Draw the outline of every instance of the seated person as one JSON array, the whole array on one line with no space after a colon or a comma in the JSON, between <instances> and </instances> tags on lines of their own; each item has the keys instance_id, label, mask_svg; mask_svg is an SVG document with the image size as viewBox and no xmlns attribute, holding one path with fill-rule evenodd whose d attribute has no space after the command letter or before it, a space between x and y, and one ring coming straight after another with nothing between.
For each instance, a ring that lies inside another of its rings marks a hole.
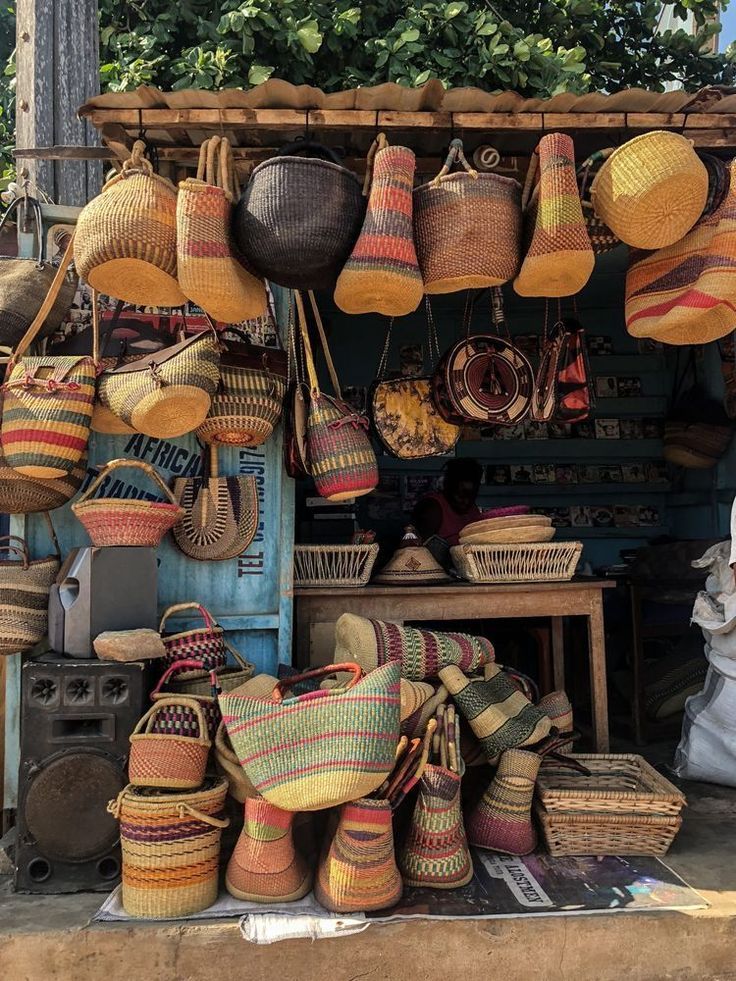
<instances>
[{"instance_id":1,"label":"seated person","mask_svg":"<svg viewBox=\"0 0 736 981\"><path fill-rule=\"evenodd\" d=\"M414 510L412 520L423 542L435 534L446 540L449 545L457 545L460 531L467 525L482 518L482 514L476 503L482 476L483 468L474 458L454 458L447 464L442 491L427 494L419 500Z\"/></svg>"}]
</instances>

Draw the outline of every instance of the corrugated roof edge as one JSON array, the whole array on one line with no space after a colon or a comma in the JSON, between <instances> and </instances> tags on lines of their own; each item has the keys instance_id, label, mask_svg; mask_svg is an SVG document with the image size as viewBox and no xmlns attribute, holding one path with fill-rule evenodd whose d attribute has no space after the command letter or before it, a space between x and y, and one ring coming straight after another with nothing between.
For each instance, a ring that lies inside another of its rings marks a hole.
<instances>
[{"instance_id":1,"label":"corrugated roof edge","mask_svg":"<svg viewBox=\"0 0 736 981\"><path fill-rule=\"evenodd\" d=\"M611 94L589 93L584 95L562 94L546 100L525 98L516 92L493 93L470 87L446 90L436 78L417 88L406 88L393 83L329 93L308 85L296 86L281 79L271 79L249 90L227 89L218 91L188 90L165 92L151 86L142 86L133 92L107 93L92 98L79 109L79 116L85 116L94 110L117 109L284 109L299 110L318 109L417 112L425 111L523 113L647 112L667 113L682 112L736 112L736 88L713 86L691 94L681 90L659 93L641 89L630 89Z\"/></svg>"}]
</instances>

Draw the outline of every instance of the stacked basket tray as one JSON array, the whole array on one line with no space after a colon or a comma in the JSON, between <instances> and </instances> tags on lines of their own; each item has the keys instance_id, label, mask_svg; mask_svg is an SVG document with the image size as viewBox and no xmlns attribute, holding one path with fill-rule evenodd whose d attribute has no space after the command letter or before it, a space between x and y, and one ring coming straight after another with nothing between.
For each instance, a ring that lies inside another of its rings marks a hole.
<instances>
[{"instance_id":1,"label":"stacked basket tray","mask_svg":"<svg viewBox=\"0 0 736 981\"><path fill-rule=\"evenodd\" d=\"M680 812L686 801L678 789L653 769L642 757L635 755L582 755L575 756L590 772L589 776L570 770L543 766L538 777L535 810L550 853L555 856L608 855L665 855L682 823Z\"/></svg>"},{"instance_id":2,"label":"stacked basket tray","mask_svg":"<svg viewBox=\"0 0 736 981\"><path fill-rule=\"evenodd\" d=\"M300 587L357 587L367 585L380 548L377 544L347 545L294 545L294 585Z\"/></svg>"},{"instance_id":3,"label":"stacked basket tray","mask_svg":"<svg viewBox=\"0 0 736 981\"><path fill-rule=\"evenodd\" d=\"M578 542L554 542L555 532L549 517L528 513L528 509L517 508L516 513L486 518L468 525L460 532L459 543L450 550L458 574L469 581L486 583L564 581L572 579L582 550L582 544Z\"/></svg>"}]
</instances>

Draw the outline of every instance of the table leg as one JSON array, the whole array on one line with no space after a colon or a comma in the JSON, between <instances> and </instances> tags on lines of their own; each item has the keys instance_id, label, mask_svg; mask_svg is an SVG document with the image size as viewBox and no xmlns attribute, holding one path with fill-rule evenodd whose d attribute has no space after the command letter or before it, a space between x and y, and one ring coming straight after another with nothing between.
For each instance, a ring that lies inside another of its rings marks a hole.
<instances>
[{"instance_id":1,"label":"table leg","mask_svg":"<svg viewBox=\"0 0 736 981\"><path fill-rule=\"evenodd\" d=\"M564 631L564 617L551 617L552 645L553 673L555 690L564 691L565 687Z\"/></svg>"},{"instance_id":2,"label":"table leg","mask_svg":"<svg viewBox=\"0 0 736 981\"><path fill-rule=\"evenodd\" d=\"M609 749L608 715L605 638L602 597L598 595L594 601L588 619L589 658L591 685L591 703L593 722L595 753L607 753Z\"/></svg>"}]
</instances>

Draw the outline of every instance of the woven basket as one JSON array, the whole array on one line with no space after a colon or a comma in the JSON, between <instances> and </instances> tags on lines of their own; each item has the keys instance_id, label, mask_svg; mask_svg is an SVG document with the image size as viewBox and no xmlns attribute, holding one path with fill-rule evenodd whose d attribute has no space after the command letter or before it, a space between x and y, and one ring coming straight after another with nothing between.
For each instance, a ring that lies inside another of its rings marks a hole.
<instances>
[{"instance_id":1,"label":"woven basket","mask_svg":"<svg viewBox=\"0 0 736 981\"><path fill-rule=\"evenodd\" d=\"M357 587L367 585L379 551L378 544L363 545L294 545L294 586L314 586Z\"/></svg>"},{"instance_id":2,"label":"woven basket","mask_svg":"<svg viewBox=\"0 0 736 981\"><path fill-rule=\"evenodd\" d=\"M157 700L141 719L130 737L130 752L128 764L129 780L136 785L169 789L194 789L202 785L211 744L202 707L196 700L177 695L171 695ZM184 708L195 715L197 723L196 732L164 733L154 731L157 716L170 710L174 712Z\"/></svg>"},{"instance_id":3,"label":"woven basket","mask_svg":"<svg viewBox=\"0 0 736 981\"><path fill-rule=\"evenodd\" d=\"M693 149L692 143L680 134L663 131L653 131L636 137L613 151L600 168L591 186L590 197L596 214L620 240L636 248L654 250L672 245L686 234L702 215L708 196L708 171Z\"/></svg>"},{"instance_id":4,"label":"woven basket","mask_svg":"<svg viewBox=\"0 0 736 981\"><path fill-rule=\"evenodd\" d=\"M732 440L734 431L732 427L705 423L690 423L669 419L665 424L665 430L663 456L667 462L690 469L710 469L716 466L728 448Z\"/></svg>"},{"instance_id":5,"label":"woven basket","mask_svg":"<svg viewBox=\"0 0 736 981\"><path fill-rule=\"evenodd\" d=\"M301 141L283 148L278 155L255 166L235 213L234 230L240 250L255 269L272 282L292 289L332 289L340 272L354 245L362 226L365 204L359 179L343 166L333 151L317 143ZM315 153L324 159L296 156L301 152Z\"/></svg>"},{"instance_id":6,"label":"woven basket","mask_svg":"<svg viewBox=\"0 0 736 981\"><path fill-rule=\"evenodd\" d=\"M471 168L465 159L461 140L453 140L444 165L434 180L415 189L413 196L415 245L426 293L435 294L500 285L512 279L518 271L520 259L521 219L521 188L517 181L495 174L479 173ZM450 169L458 160L467 172L451 174Z\"/></svg>"},{"instance_id":7,"label":"woven basket","mask_svg":"<svg viewBox=\"0 0 736 981\"><path fill-rule=\"evenodd\" d=\"M550 543L507 545L461 545L452 547L450 551L456 568L461 576L471 582L482 583L556 581L569 581L574 575L583 547L582 542L548 542Z\"/></svg>"},{"instance_id":8,"label":"woven basket","mask_svg":"<svg viewBox=\"0 0 736 981\"><path fill-rule=\"evenodd\" d=\"M264 282L249 272L237 258L231 238L232 206L239 195L229 139L216 136L202 142L197 177L180 182L177 204L177 264L179 285L186 296L216 320L229 324L242 322L262 315L267 307Z\"/></svg>"},{"instance_id":9,"label":"woven basket","mask_svg":"<svg viewBox=\"0 0 736 981\"><path fill-rule=\"evenodd\" d=\"M177 282L176 223L177 190L169 181L154 174L151 163L144 157L145 144L138 139L133 146L130 159L125 162L121 173L112 177L105 185L101 193L84 208L78 217L74 255L78 274L98 291L136 305L160 307L180 306L187 301Z\"/></svg>"},{"instance_id":10,"label":"woven basket","mask_svg":"<svg viewBox=\"0 0 736 981\"><path fill-rule=\"evenodd\" d=\"M157 547L165 534L184 516L185 512L177 503L172 493L151 465L143 461L124 459L117 459L106 464L78 501L72 505L72 511L88 533L94 546L138 546ZM167 498L167 502L153 502L139 499L91 498L94 493L113 470L124 467L139 469L149 475Z\"/></svg>"},{"instance_id":11,"label":"woven basket","mask_svg":"<svg viewBox=\"0 0 736 981\"><path fill-rule=\"evenodd\" d=\"M223 722L220 722L216 732L214 743L214 754L218 772L228 780L229 795L242 804L246 799L259 796L247 776L234 751Z\"/></svg>"},{"instance_id":12,"label":"woven basket","mask_svg":"<svg viewBox=\"0 0 736 981\"><path fill-rule=\"evenodd\" d=\"M85 453L80 461L65 477L50 479L28 477L11 468L6 462L0 446L0 513L11 514L26 514L50 511L63 506L75 495L87 475L87 454Z\"/></svg>"},{"instance_id":13,"label":"woven basket","mask_svg":"<svg viewBox=\"0 0 736 981\"><path fill-rule=\"evenodd\" d=\"M565 769L543 766L537 780L538 800L536 811L551 855L665 855L681 824L680 812L686 801L682 793L638 755L583 755L574 757L592 772L589 776Z\"/></svg>"},{"instance_id":14,"label":"woven basket","mask_svg":"<svg viewBox=\"0 0 736 981\"><path fill-rule=\"evenodd\" d=\"M165 663L170 666L183 659L191 659L202 661L202 669L208 672L224 667L227 662L227 650L223 628L219 626L206 608L197 602L187 602L173 605L166 609L158 626L166 650ZM171 616L188 610L196 610L204 622L204 626L166 635L164 629L168 620ZM182 674L180 680L193 677L192 675Z\"/></svg>"},{"instance_id":15,"label":"woven basket","mask_svg":"<svg viewBox=\"0 0 736 981\"><path fill-rule=\"evenodd\" d=\"M222 779L209 779L201 789L191 793L165 794L139 787L128 786L108 806L108 812L119 818L122 850L122 901L128 916L157 919L173 919L197 913L213 904L217 898L221 832L230 822L223 815L228 784Z\"/></svg>"},{"instance_id":16,"label":"woven basket","mask_svg":"<svg viewBox=\"0 0 736 981\"><path fill-rule=\"evenodd\" d=\"M7 552L15 558L0 559L0 656L29 652L47 633L49 591L57 576L60 565L60 558L58 554L35 560L30 560L26 541L16 536L5 536L0 539L0 552Z\"/></svg>"}]
</instances>

